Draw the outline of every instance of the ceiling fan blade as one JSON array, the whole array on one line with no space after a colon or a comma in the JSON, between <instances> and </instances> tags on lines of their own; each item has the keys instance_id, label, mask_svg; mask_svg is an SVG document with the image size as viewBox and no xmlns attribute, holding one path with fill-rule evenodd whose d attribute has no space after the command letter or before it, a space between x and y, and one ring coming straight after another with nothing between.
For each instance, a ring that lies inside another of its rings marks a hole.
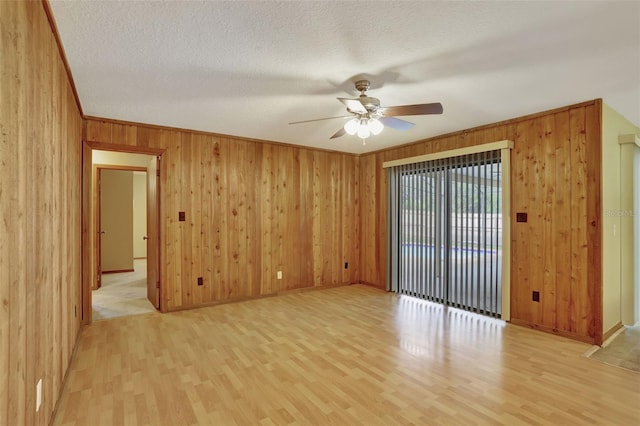
<instances>
[{"instance_id":1,"label":"ceiling fan blade","mask_svg":"<svg viewBox=\"0 0 640 426\"><path fill-rule=\"evenodd\" d=\"M379 120L381 122L386 126L394 129L404 131L408 130L414 126L415 124L404 120L393 117L380 117Z\"/></svg>"},{"instance_id":2,"label":"ceiling fan blade","mask_svg":"<svg viewBox=\"0 0 640 426\"><path fill-rule=\"evenodd\" d=\"M337 138L342 136L346 133L343 127L341 127L335 134L330 137L330 139L332 139Z\"/></svg>"},{"instance_id":3,"label":"ceiling fan blade","mask_svg":"<svg viewBox=\"0 0 640 426\"><path fill-rule=\"evenodd\" d=\"M441 103L430 103L426 104L421 104L386 107L382 108L384 114L388 116L399 116L416 115L439 114L443 114L443 108Z\"/></svg>"},{"instance_id":4,"label":"ceiling fan blade","mask_svg":"<svg viewBox=\"0 0 640 426\"><path fill-rule=\"evenodd\" d=\"M351 115L347 115L343 116L331 117L316 119L308 120L292 122L288 123L289 124L297 124L313 122L327 120L336 119L353 118L353 116Z\"/></svg>"},{"instance_id":5,"label":"ceiling fan blade","mask_svg":"<svg viewBox=\"0 0 640 426\"><path fill-rule=\"evenodd\" d=\"M338 98L337 99L345 105L350 112L358 113L361 114L365 114L369 111L364 107L360 101L356 99Z\"/></svg>"}]
</instances>

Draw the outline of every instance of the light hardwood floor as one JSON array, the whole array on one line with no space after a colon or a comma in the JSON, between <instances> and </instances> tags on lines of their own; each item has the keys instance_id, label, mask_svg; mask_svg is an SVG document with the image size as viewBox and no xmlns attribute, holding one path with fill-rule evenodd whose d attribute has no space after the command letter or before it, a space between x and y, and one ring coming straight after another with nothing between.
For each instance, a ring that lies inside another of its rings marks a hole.
<instances>
[{"instance_id":1,"label":"light hardwood floor","mask_svg":"<svg viewBox=\"0 0 640 426\"><path fill-rule=\"evenodd\" d=\"M357 285L166 314L156 313L99 321L84 329L53 425L203 425L336 424L340 425L411 424L583 424L634 425L640 418L640 374L606 365L582 356L590 345L363 286Z\"/></svg>"}]
</instances>

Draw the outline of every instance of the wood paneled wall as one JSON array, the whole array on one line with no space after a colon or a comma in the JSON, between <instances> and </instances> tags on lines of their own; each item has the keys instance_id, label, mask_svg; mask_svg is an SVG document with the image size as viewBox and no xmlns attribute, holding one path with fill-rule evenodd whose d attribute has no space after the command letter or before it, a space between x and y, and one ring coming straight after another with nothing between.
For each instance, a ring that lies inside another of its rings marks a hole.
<instances>
[{"instance_id":1,"label":"wood paneled wall","mask_svg":"<svg viewBox=\"0 0 640 426\"><path fill-rule=\"evenodd\" d=\"M80 327L81 233L81 145L82 119L54 36L42 3L33 1L7 2L0 3L0 326L0 425L45 425L49 423L69 364ZM36 413L36 383L42 378L42 406Z\"/></svg>"},{"instance_id":2,"label":"wood paneled wall","mask_svg":"<svg viewBox=\"0 0 640 426\"><path fill-rule=\"evenodd\" d=\"M361 213L360 280L383 288L385 284L386 251L386 174L381 164L386 161L508 139L516 143L511 155L511 249L511 322L600 344L602 337L601 161L601 100L594 101L426 140L401 147L360 156ZM515 212L528 212L528 223L515 223ZM540 291L540 303L532 302L533 290Z\"/></svg>"},{"instance_id":3,"label":"wood paneled wall","mask_svg":"<svg viewBox=\"0 0 640 426\"><path fill-rule=\"evenodd\" d=\"M162 310L170 311L204 304L262 296L290 290L357 282L359 278L359 161L358 156L195 132L89 118L85 122L85 141L96 146L137 150L151 147L164 150L161 161L161 238ZM186 212L186 222L177 221L180 210ZM197 286L197 277L204 277L204 286ZM283 279L277 280L277 271L282 271Z\"/></svg>"}]
</instances>

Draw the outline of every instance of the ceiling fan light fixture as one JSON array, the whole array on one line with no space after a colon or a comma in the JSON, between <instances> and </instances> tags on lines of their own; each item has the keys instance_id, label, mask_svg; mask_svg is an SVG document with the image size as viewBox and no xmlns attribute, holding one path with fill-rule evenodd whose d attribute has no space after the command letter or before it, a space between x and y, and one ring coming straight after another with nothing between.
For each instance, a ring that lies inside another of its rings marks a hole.
<instances>
[{"instance_id":1,"label":"ceiling fan light fixture","mask_svg":"<svg viewBox=\"0 0 640 426\"><path fill-rule=\"evenodd\" d=\"M353 118L345 123L344 128L345 132L350 135L355 135L360 127L360 123L359 119L355 118Z\"/></svg>"},{"instance_id":2,"label":"ceiling fan light fixture","mask_svg":"<svg viewBox=\"0 0 640 426\"><path fill-rule=\"evenodd\" d=\"M364 140L372 135L376 135L380 133L385 126L376 118L357 117L350 120L345 123L344 128L345 132L350 135L356 135L360 138Z\"/></svg>"},{"instance_id":3,"label":"ceiling fan light fixture","mask_svg":"<svg viewBox=\"0 0 640 426\"><path fill-rule=\"evenodd\" d=\"M368 123L368 127L370 131L373 135L377 135L381 133L384 127L384 125L376 118L371 118Z\"/></svg>"},{"instance_id":4,"label":"ceiling fan light fixture","mask_svg":"<svg viewBox=\"0 0 640 426\"><path fill-rule=\"evenodd\" d=\"M362 139L364 139L368 138L371 134L371 130L370 130L367 122L363 119L360 123L359 127L357 131L357 135Z\"/></svg>"}]
</instances>

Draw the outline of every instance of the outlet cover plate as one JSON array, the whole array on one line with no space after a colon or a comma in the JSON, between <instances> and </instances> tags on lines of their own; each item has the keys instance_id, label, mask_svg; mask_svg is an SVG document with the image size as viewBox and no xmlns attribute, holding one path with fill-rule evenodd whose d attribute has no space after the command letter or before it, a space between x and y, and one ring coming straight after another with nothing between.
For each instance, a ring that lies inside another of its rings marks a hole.
<instances>
[{"instance_id":1,"label":"outlet cover plate","mask_svg":"<svg viewBox=\"0 0 640 426\"><path fill-rule=\"evenodd\" d=\"M37 384L36 387L36 412L38 412L41 406L42 402L42 379L40 379Z\"/></svg>"}]
</instances>

